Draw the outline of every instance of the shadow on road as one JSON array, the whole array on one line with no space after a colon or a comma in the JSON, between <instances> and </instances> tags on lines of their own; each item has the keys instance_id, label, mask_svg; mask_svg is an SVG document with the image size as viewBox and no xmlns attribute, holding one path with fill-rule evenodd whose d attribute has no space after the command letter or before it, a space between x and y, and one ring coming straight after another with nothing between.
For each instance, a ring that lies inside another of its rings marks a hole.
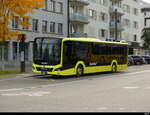
<instances>
[{"instance_id":1,"label":"shadow on road","mask_svg":"<svg viewBox=\"0 0 150 115\"><path fill-rule=\"evenodd\" d=\"M90 74L88 74L78 77L74 75L75 76L60 76L46 75L35 75L24 77L27 78L32 78L36 79L49 80L49 79L60 80L75 79L90 79L102 77L107 77L111 75L118 75L123 74L128 72L125 71L119 71L115 73L109 72L105 72Z\"/></svg>"}]
</instances>

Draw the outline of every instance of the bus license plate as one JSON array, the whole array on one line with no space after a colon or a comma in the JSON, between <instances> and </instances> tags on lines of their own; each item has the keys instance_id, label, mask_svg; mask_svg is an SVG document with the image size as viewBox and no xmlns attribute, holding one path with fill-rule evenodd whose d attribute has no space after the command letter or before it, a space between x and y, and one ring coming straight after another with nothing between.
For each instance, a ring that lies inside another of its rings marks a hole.
<instances>
[{"instance_id":1,"label":"bus license plate","mask_svg":"<svg viewBox=\"0 0 150 115\"><path fill-rule=\"evenodd\" d=\"M44 71L40 73L43 75L47 75L47 72Z\"/></svg>"}]
</instances>

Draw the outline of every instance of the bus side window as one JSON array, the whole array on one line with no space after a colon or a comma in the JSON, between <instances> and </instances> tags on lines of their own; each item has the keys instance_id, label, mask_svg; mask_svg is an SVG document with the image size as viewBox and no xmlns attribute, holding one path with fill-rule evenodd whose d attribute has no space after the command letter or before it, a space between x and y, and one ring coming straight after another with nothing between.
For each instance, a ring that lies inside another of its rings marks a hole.
<instances>
[{"instance_id":1,"label":"bus side window","mask_svg":"<svg viewBox=\"0 0 150 115\"><path fill-rule=\"evenodd\" d=\"M99 43L92 43L92 54L97 55L103 54L102 53L102 49Z\"/></svg>"},{"instance_id":2,"label":"bus side window","mask_svg":"<svg viewBox=\"0 0 150 115\"><path fill-rule=\"evenodd\" d=\"M75 52L77 57L80 59L84 60L87 56L88 48L86 47L86 43L82 42L77 42L75 46L76 47L76 51Z\"/></svg>"},{"instance_id":3,"label":"bus side window","mask_svg":"<svg viewBox=\"0 0 150 115\"><path fill-rule=\"evenodd\" d=\"M64 43L64 54L63 52L64 56L63 55L65 63L67 63L68 60L69 62L69 58L71 54L71 48L72 50L71 45L69 42L65 42L67 43Z\"/></svg>"}]
</instances>

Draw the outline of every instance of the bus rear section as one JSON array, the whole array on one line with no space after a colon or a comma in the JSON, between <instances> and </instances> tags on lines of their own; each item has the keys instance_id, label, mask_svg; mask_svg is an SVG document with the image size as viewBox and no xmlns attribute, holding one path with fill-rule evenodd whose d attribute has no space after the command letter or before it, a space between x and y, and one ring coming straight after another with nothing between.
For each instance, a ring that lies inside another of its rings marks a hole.
<instances>
[{"instance_id":1,"label":"bus rear section","mask_svg":"<svg viewBox=\"0 0 150 115\"><path fill-rule=\"evenodd\" d=\"M97 40L93 39L95 40L85 40L86 38L82 39L69 39L65 40L63 44L64 48L63 57L63 67L66 69L73 68L74 71L72 72L76 72L73 74L85 74L102 72L106 72L110 71L114 72L125 69L128 67L128 44L119 42L109 42ZM77 72L79 71L80 73Z\"/></svg>"}]
</instances>

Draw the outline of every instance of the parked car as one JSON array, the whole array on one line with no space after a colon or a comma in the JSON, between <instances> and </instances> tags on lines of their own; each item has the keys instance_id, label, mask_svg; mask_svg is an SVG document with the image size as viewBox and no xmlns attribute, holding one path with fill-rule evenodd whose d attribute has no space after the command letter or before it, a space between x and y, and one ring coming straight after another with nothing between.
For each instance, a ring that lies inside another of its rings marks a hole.
<instances>
[{"instance_id":1,"label":"parked car","mask_svg":"<svg viewBox=\"0 0 150 115\"><path fill-rule=\"evenodd\" d=\"M147 64L150 64L150 56L140 56L144 58Z\"/></svg>"},{"instance_id":2,"label":"parked car","mask_svg":"<svg viewBox=\"0 0 150 115\"><path fill-rule=\"evenodd\" d=\"M135 65L139 65L146 64L146 62L144 58L140 56L136 56L132 55L131 57L133 58L134 64Z\"/></svg>"},{"instance_id":3,"label":"parked car","mask_svg":"<svg viewBox=\"0 0 150 115\"><path fill-rule=\"evenodd\" d=\"M130 56L128 56L128 66L130 66L134 65L134 61L132 57Z\"/></svg>"}]
</instances>

